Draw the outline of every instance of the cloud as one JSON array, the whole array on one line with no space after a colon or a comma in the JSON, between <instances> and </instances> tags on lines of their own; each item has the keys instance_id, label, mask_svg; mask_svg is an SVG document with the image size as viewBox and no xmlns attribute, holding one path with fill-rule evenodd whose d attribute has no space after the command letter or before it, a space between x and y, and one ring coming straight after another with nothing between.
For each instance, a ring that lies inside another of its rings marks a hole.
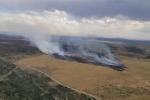
<instances>
[{"instance_id":1,"label":"cloud","mask_svg":"<svg viewBox=\"0 0 150 100\"><path fill-rule=\"evenodd\" d=\"M55 35L76 36L97 37L118 38L135 39L146 40L150 40L150 22L148 21L143 21L132 20L122 16L110 17L98 18L82 18L71 15L64 11L55 10L53 11L44 11L42 12L28 11L20 13L21 12L11 13L1 12L0 15L0 34L15 35L19 35L24 37L34 44L36 46L43 52L48 54L52 54L57 53L60 55L64 55L64 53L61 49L60 46L59 41L53 41L53 39L51 36Z\"/></svg>"},{"instance_id":2,"label":"cloud","mask_svg":"<svg viewBox=\"0 0 150 100\"><path fill-rule=\"evenodd\" d=\"M118 15L121 15L126 16L134 20L150 20L150 1L148 0L0 0L0 9L6 11L17 11L15 10L22 12L20 11L32 10L37 11L41 11L55 9L63 10L74 15L82 17L89 17L94 16L103 17L107 16L108 17L114 17Z\"/></svg>"},{"instance_id":3,"label":"cloud","mask_svg":"<svg viewBox=\"0 0 150 100\"><path fill-rule=\"evenodd\" d=\"M132 20L122 16L111 17L97 18L79 18L67 13L64 11L55 10L53 11L47 11L39 12L31 11L24 13L0 13L0 32L6 32L17 35L21 35L29 38L32 37L32 39L37 39L43 37L47 37L53 35L64 35L83 36L101 37L116 38L137 39L146 40L150 40L150 29L149 31L150 26L150 22L148 21L142 21Z\"/></svg>"}]
</instances>

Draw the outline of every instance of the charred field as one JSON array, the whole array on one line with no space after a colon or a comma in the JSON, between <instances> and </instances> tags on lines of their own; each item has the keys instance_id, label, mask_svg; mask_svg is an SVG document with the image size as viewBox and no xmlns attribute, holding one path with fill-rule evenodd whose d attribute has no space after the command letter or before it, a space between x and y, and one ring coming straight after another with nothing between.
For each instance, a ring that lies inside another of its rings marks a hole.
<instances>
[{"instance_id":1,"label":"charred field","mask_svg":"<svg viewBox=\"0 0 150 100\"><path fill-rule=\"evenodd\" d=\"M26 74L32 76L32 75L37 78L37 82L38 80L42 80L45 82L45 76L41 75L44 78L36 77L37 72L32 72L32 68L43 72L49 75L64 85L90 94L95 96L103 100L149 100L150 96L150 73L149 75L150 67L149 69L150 61L149 57L150 55L150 46L148 45L130 44L130 41L126 42L121 42L110 43L111 41L104 41L102 38L94 40L94 45L96 41L101 41L108 46L115 57L113 59L117 60L121 66L115 66L109 65L105 63L97 63L97 58L96 60L90 59L92 58L87 59L86 55L80 56L78 52L75 47L69 44L65 45L63 43L67 41L61 40L62 45L60 45L63 50L66 54L62 56L58 54L48 55L41 52L35 47L21 37L0 36L0 60L9 63L14 63L18 69L14 72L18 75ZM74 100L83 100L81 95L77 92L69 89L72 93L65 92L69 97L76 96L79 98L74 98ZM86 53L92 54L95 49L89 50L86 48L76 48L79 49L86 49L87 51ZM84 100L93 100L94 98L85 95L82 97L88 97ZM6 85L5 88L1 86L3 90L7 88L7 92L10 93L10 92L14 94L15 91L9 91ZM44 83L39 83L46 91ZM102 56L107 58L107 54L106 56L105 52ZM1 84L4 84L8 81L2 81ZM31 100L35 100L32 97L35 94L31 95L31 96ZM13 82L13 78L8 77L9 79ZM32 85L35 86L35 90L38 89L34 84ZM43 98L39 100L47 100ZM63 94L58 93L58 96ZM17 83L10 83L16 85ZM4 100L11 100L9 98ZM93 58L93 55L89 56ZM121 68L121 72L119 69L117 68ZM12 77L18 77L17 75ZM23 90L20 90L20 94ZM92 43L90 46L93 47ZM102 51L98 53L103 53ZM4 98L4 94L2 94L2 95ZM27 71L23 69L29 70ZM36 75L34 74L32 73L36 73ZM11 86L7 83L7 85ZM70 49L71 46L71 51ZM46 79L47 81L47 76Z\"/></svg>"}]
</instances>

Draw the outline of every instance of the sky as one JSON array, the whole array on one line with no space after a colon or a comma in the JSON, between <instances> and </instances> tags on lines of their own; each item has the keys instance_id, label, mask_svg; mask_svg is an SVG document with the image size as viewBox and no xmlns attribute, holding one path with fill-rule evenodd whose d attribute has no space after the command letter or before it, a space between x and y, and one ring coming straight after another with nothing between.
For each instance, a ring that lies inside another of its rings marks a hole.
<instances>
[{"instance_id":1,"label":"sky","mask_svg":"<svg viewBox=\"0 0 150 100\"><path fill-rule=\"evenodd\" d=\"M14 34L26 36L26 37L33 36L39 37L45 35L43 36L56 35L67 35L90 36L97 37L120 38L131 39L146 40L150 40L150 0L0 0L0 33L6 32Z\"/></svg>"}]
</instances>

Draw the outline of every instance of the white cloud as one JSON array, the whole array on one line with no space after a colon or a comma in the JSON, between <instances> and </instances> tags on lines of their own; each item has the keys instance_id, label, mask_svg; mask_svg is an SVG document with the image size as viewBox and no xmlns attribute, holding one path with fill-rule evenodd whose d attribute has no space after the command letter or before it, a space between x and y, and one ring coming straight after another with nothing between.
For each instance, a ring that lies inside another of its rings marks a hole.
<instances>
[{"instance_id":1,"label":"white cloud","mask_svg":"<svg viewBox=\"0 0 150 100\"><path fill-rule=\"evenodd\" d=\"M0 32L10 32L25 36L29 38L32 37L46 37L50 35L68 35L87 36L92 36L113 37L121 38L134 39L150 40L150 29L149 31L150 26L150 22L148 21L144 22L140 21L132 20L125 18L116 17L112 18L107 17L103 18L77 18L63 11L54 10L56 11L51 11L35 12L17 13L0 13Z\"/></svg>"}]
</instances>

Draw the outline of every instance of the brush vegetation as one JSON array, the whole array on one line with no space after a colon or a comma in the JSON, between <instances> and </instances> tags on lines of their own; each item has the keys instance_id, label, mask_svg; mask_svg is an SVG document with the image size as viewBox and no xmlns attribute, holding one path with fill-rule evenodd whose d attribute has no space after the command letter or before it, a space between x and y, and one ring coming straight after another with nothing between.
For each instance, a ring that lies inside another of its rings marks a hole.
<instances>
[{"instance_id":1,"label":"brush vegetation","mask_svg":"<svg viewBox=\"0 0 150 100\"><path fill-rule=\"evenodd\" d=\"M30 70L25 70L15 67L15 65L11 64L9 64L0 60L0 100L95 100L95 99L91 97L81 93L78 93L63 86L58 84L48 77L43 74Z\"/></svg>"}]
</instances>

